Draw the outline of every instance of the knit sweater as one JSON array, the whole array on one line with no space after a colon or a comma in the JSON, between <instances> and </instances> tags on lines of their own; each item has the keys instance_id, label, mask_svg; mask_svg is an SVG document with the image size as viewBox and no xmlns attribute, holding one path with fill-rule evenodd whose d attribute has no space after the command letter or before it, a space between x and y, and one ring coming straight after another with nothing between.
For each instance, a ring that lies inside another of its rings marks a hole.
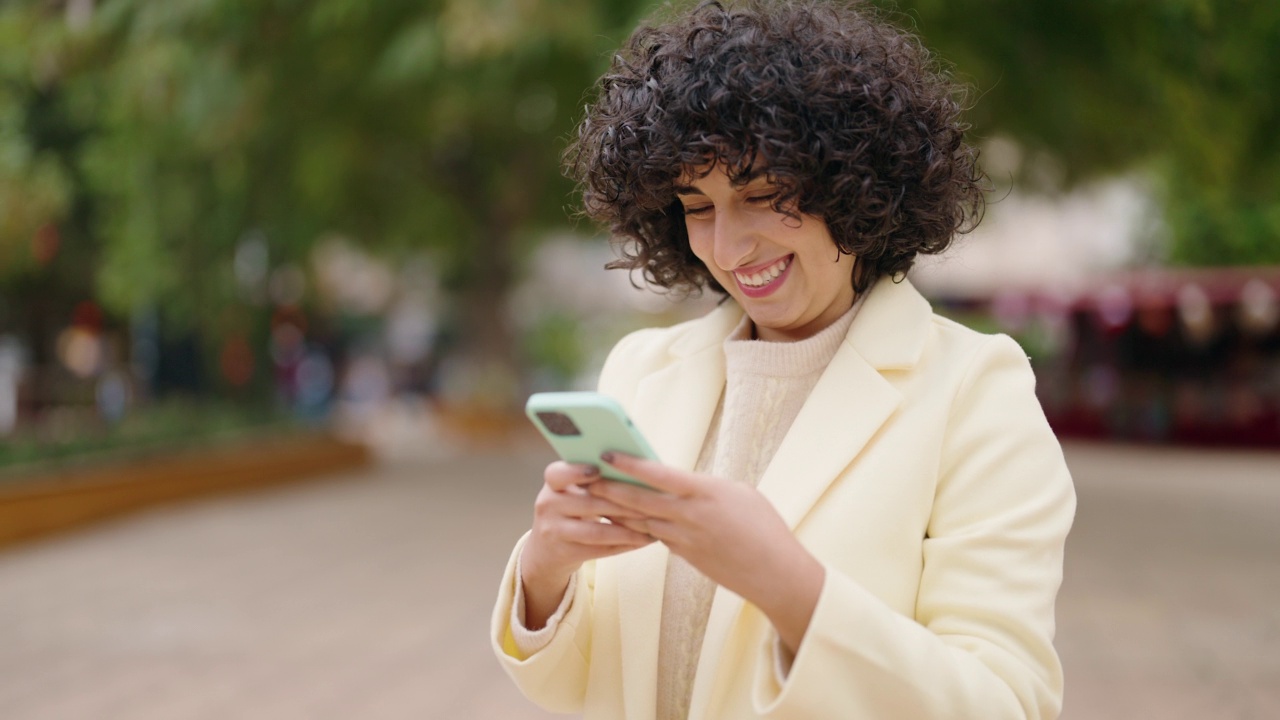
<instances>
[{"instance_id":1,"label":"knit sweater","mask_svg":"<svg viewBox=\"0 0 1280 720\"><path fill-rule=\"evenodd\" d=\"M853 307L828 327L809 338L793 342L770 342L751 339L752 325L747 315L725 341L726 383L694 470L698 472L756 485L816 383L843 341L861 304L862 295ZM668 562L663 599L658 660L657 719L661 720L686 720L689 710L693 681L716 585L679 556L672 554ZM543 628L535 632L523 627L524 607L523 590L517 582L511 620L512 635L518 649L528 657L550 642L558 622L569 609L576 581L572 581L561 604Z\"/></svg>"}]
</instances>

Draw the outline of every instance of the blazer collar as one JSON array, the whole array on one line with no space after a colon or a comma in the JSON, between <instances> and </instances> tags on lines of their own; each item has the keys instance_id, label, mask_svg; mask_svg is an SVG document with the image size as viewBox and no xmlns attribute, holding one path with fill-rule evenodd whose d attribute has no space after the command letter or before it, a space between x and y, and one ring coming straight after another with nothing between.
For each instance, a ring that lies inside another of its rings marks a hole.
<instances>
[{"instance_id":1,"label":"blazer collar","mask_svg":"<svg viewBox=\"0 0 1280 720\"><path fill-rule=\"evenodd\" d=\"M726 299L708 314L690 323L685 332L672 343L669 352L675 358L683 358L695 355L709 348L720 348L725 340L741 320L744 312L738 304L730 299Z\"/></svg>"},{"instance_id":2,"label":"blazer collar","mask_svg":"<svg viewBox=\"0 0 1280 720\"><path fill-rule=\"evenodd\" d=\"M690 470L696 463L725 382L724 341L737 325L744 312L736 303L725 302L707 315L684 326L683 332L671 344L668 350L672 360L639 380L633 400L633 418L659 458L666 464Z\"/></svg>"},{"instance_id":3,"label":"blazer collar","mask_svg":"<svg viewBox=\"0 0 1280 720\"><path fill-rule=\"evenodd\" d=\"M905 280L897 284L885 277L872 288L843 342L806 400L760 480L758 488L773 503L786 522L794 530L832 481L848 466L900 403L901 395L883 373L909 368L917 364L926 342L931 314L929 303Z\"/></svg>"},{"instance_id":4,"label":"blazer collar","mask_svg":"<svg viewBox=\"0 0 1280 720\"><path fill-rule=\"evenodd\" d=\"M907 280L897 283L884 277L872 287L840 347L803 406L759 483L759 488L775 504L793 529L824 488L856 455L896 406L899 395L882 373L912 367L918 362L926 343L931 317L930 305ZM668 349L673 360L640 380L636 388L634 417L660 459L675 467L693 469L726 380L723 344L744 313L736 303L726 302L699 320L690 323ZM804 467L803 478L796 478L795 467Z\"/></svg>"},{"instance_id":5,"label":"blazer collar","mask_svg":"<svg viewBox=\"0 0 1280 720\"><path fill-rule=\"evenodd\" d=\"M915 366L923 352L932 318L932 307L907 279L897 283L886 277L877 282L871 289L846 338L846 342L872 367L878 370L906 369Z\"/></svg>"}]
</instances>

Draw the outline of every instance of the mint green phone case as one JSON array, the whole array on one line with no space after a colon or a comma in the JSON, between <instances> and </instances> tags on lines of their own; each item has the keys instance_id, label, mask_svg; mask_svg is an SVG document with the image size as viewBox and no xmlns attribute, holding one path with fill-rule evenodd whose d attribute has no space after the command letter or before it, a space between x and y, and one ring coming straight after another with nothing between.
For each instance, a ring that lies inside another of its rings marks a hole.
<instances>
[{"instance_id":1,"label":"mint green phone case","mask_svg":"<svg viewBox=\"0 0 1280 720\"><path fill-rule=\"evenodd\" d=\"M583 463L597 466L604 477L643 486L642 482L603 463L600 459L602 452L611 451L657 460L657 456L617 402L608 396L593 392L551 392L532 394L526 405L526 414L564 461L575 463Z\"/></svg>"}]
</instances>

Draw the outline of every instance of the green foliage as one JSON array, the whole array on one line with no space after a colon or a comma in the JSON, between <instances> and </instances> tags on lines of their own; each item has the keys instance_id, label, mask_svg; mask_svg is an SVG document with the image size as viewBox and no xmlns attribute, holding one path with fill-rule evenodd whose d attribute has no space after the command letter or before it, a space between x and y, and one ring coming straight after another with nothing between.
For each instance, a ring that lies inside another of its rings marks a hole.
<instances>
[{"instance_id":1,"label":"green foliage","mask_svg":"<svg viewBox=\"0 0 1280 720\"><path fill-rule=\"evenodd\" d=\"M187 399L174 399L135 408L117 424L107 424L89 407L62 407L55 410L40 434L19 434L8 438L0 448L0 482L19 480L26 471L47 471L52 466L80 460L99 460L107 456L121 457L177 448L194 448L271 433L281 436L304 431L297 419L268 406L220 401L197 402Z\"/></svg>"},{"instance_id":2,"label":"green foliage","mask_svg":"<svg viewBox=\"0 0 1280 720\"><path fill-rule=\"evenodd\" d=\"M390 255L425 246L435 248L450 288L488 286L503 292L513 279L519 243L538 228L564 223L571 187L558 173L558 155L579 111L579 99L635 17L631 3L535 0L362 1L120 0L99 3L88 24L75 30L49 3L26 0L0 10L0 201L0 252L17 253L41 223L66 221L75 192L94 200L93 231L101 246L97 292L119 313L157 304L170 321L211 330L221 309L238 300L231 267L235 247L248 232L260 231L268 240L272 263L302 260L319 237L336 233ZM68 170L31 145L30 108L37 94L54 95L86 137Z\"/></svg>"},{"instance_id":3,"label":"green foliage","mask_svg":"<svg viewBox=\"0 0 1280 720\"><path fill-rule=\"evenodd\" d=\"M232 277L235 246L250 232L267 237L272 263L300 262L319 238L336 233L389 255L431 247L449 288L480 316L463 316L463 330L501 322L502 297L515 280L523 253L544 228L565 223L572 188L559 175L559 154L580 112L583 93L650 3L639 0L101 0L87 17L45 0L12 0L0 6L0 286L9 296L32 296L45 282L99 296L121 316L140 307L158 307L169 323L216 335L227 327L227 308L246 303ZM1174 261L1214 264L1280 261L1280 64L1268 60L1280 43L1280 3L1221 0L1027 2L1021 0L886 0L977 88L972 116L978 137L1011 136L1034 157L1056 156L1068 181L1140 167L1161 178ZM54 266L39 268L32 239L50 225L59 229L63 251Z\"/></svg>"},{"instance_id":4,"label":"green foliage","mask_svg":"<svg viewBox=\"0 0 1280 720\"><path fill-rule=\"evenodd\" d=\"M1044 151L1058 158L1070 181L1143 167L1159 178L1171 236L1170 259L1177 263L1218 265L1280 263L1280 104L1280 65L1271 59L1280 45L1280 3L1242 0L1167 0L1147 3L1092 0L1053 3L1018 0L905 0L896 4L936 50L978 89L972 118L979 136L1009 135L1028 149L1031 158Z\"/></svg>"},{"instance_id":5,"label":"green foliage","mask_svg":"<svg viewBox=\"0 0 1280 720\"><path fill-rule=\"evenodd\" d=\"M33 15L16 13L0 11L0 280L31 267L33 263L32 241L39 228L52 220L65 216L69 210L71 190L67 174L55 156L34 146L27 125L28 108L37 102L35 85L58 50L58 33L51 31Z\"/></svg>"},{"instance_id":6,"label":"green foliage","mask_svg":"<svg viewBox=\"0 0 1280 720\"><path fill-rule=\"evenodd\" d=\"M565 387L581 372L586 361L586 352L580 322L575 318L567 314L556 312L541 317L528 332L525 339L525 355L531 364L549 375L554 381L550 386Z\"/></svg>"}]
</instances>

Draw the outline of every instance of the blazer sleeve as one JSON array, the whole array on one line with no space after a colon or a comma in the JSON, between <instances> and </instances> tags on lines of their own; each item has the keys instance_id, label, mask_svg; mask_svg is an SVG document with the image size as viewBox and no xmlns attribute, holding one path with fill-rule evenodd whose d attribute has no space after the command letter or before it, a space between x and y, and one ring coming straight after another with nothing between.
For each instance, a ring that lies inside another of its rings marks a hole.
<instances>
[{"instance_id":1,"label":"blazer sleeve","mask_svg":"<svg viewBox=\"0 0 1280 720\"><path fill-rule=\"evenodd\" d=\"M586 692L591 636L591 606L594 587L594 562L586 562L577 572L574 597L568 611L560 621L550 642L532 656L524 657L513 639L510 622L515 593L517 559L528 537L527 532L515 546L504 573L497 600L491 617L490 644L501 665L524 695L536 704L549 711L568 713L582 711Z\"/></svg>"},{"instance_id":2,"label":"blazer sleeve","mask_svg":"<svg viewBox=\"0 0 1280 720\"><path fill-rule=\"evenodd\" d=\"M528 537L527 532L514 547L503 576L491 618L490 644L501 665L524 695L536 704L552 712L581 712L585 701L591 647L595 568L594 561L585 562L576 575L575 594L569 609L556 628L549 644L527 658L521 653L512 636L510 620L515 597L517 560ZM640 349L648 344L642 340L652 334L648 331L640 331L623 338L610 353L601 372L599 390L614 397L627 406L634 396L635 372Z\"/></svg>"},{"instance_id":3,"label":"blazer sleeve","mask_svg":"<svg viewBox=\"0 0 1280 720\"><path fill-rule=\"evenodd\" d=\"M1064 543L1074 517L1075 494L1063 455L1034 394L1034 375L1020 347L1005 335L984 340L954 398L942 443L934 503L923 548L923 567L914 620L894 611L858 583L828 566L824 586L808 629L785 681L774 671L772 635L758 650L752 698L756 711L767 718L856 717L898 717L915 719L980 718L987 720L1051 720L1059 715L1063 689L1062 669L1053 646L1055 598L1061 582Z\"/></svg>"}]
</instances>

